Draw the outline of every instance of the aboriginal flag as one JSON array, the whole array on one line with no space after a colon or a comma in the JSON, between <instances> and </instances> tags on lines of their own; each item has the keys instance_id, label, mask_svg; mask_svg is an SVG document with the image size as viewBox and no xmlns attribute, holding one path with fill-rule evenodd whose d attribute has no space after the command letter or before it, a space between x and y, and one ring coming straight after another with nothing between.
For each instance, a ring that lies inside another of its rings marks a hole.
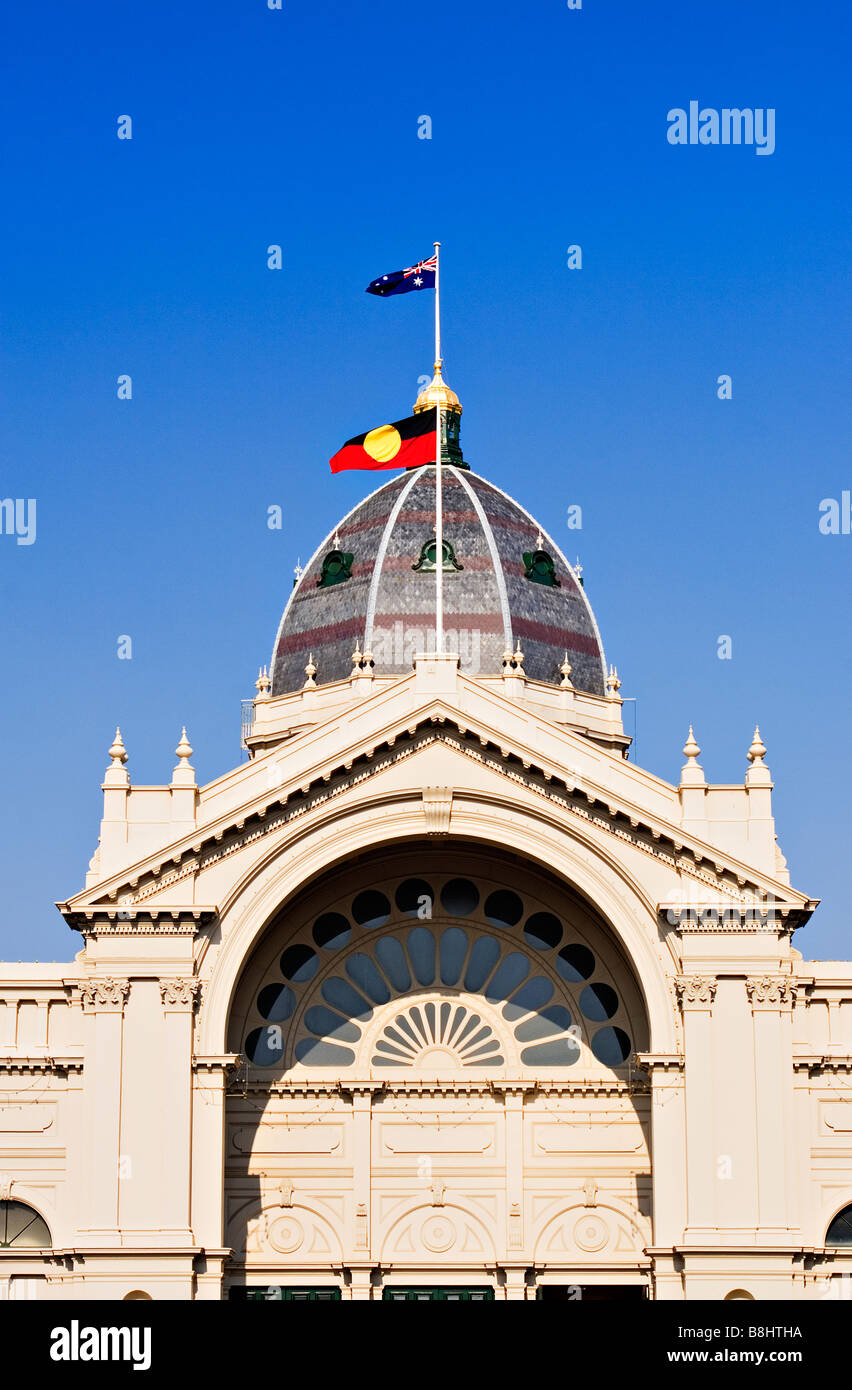
<instances>
[{"instance_id":1,"label":"aboriginal flag","mask_svg":"<svg viewBox=\"0 0 852 1390\"><path fill-rule=\"evenodd\" d=\"M332 473L353 469L376 471L400 468L411 468L434 462L436 454L436 412L432 410L416 414L394 423L384 425L348 440L329 461Z\"/></svg>"}]
</instances>

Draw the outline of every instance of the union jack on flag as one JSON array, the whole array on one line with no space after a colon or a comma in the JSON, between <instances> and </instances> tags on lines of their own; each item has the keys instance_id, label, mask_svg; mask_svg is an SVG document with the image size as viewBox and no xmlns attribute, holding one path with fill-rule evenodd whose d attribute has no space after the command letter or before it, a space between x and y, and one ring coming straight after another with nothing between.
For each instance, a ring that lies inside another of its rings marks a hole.
<instances>
[{"instance_id":1,"label":"union jack on flag","mask_svg":"<svg viewBox=\"0 0 852 1390\"><path fill-rule=\"evenodd\" d=\"M433 256L403 270L389 273L371 282L366 288L366 292L382 297L424 289L434 289L437 266L437 255Z\"/></svg>"}]
</instances>

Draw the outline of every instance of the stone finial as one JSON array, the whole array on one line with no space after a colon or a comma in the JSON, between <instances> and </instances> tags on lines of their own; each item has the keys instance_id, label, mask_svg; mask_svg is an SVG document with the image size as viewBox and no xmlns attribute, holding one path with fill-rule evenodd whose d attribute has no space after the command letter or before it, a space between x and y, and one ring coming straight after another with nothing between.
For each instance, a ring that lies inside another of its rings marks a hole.
<instances>
[{"instance_id":1,"label":"stone finial","mask_svg":"<svg viewBox=\"0 0 852 1390\"><path fill-rule=\"evenodd\" d=\"M271 691L271 679L269 676L267 667L265 665L259 668L258 678L255 683L255 687L258 693L257 699L268 699Z\"/></svg>"},{"instance_id":2,"label":"stone finial","mask_svg":"<svg viewBox=\"0 0 852 1390\"><path fill-rule=\"evenodd\" d=\"M312 652L309 655L309 660L304 669L306 679L304 685L304 689L316 689L316 684L315 677L317 670L317 666L313 663Z\"/></svg>"},{"instance_id":3,"label":"stone finial","mask_svg":"<svg viewBox=\"0 0 852 1390\"><path fill-rule=\"evenodd\" d=\"M706 785L703 769L697 760L701 750L695 738L692 725L690 725L687 739L683 748L683 753L687 760L682 769L679 783L684 816L688 819L704 816L704 796ZM698 792L697 800L693 795L694 790Z\"/></svg>"},{"instance_id":4,"label":"stone finial","mask_svg":"<svg viewBox=\"0 0 852 1390\"><path fill-rule=\"evenodd\" d=\"M568 658L568 654L566 649L563 662L559 668L562 678L559 685L564 688L572 688L572 682L570 678L572 670L572 666Z\"/></svg>"},{"instance_id":5,"label":"stone finial","mask_svg":"<svg viewBox=\"0 0 852 1390\"><path fill-rule=\"evenodd\" d=\"M362 656L363 669L370 673L371 673L375 664L373 654L371 650L365 643L365 649Z\"/></svg>"},{"instance_id":6,"label":"stone finial","mask_svg":"<svg viewBox=\"0 0 852 1390\"><path fill-rule=\"evenodd\" d=\"M618 697L618 692L622 684L618 676L617 669L614 665L611 665L606 680L606 688L608 697L614 699Z\"/></svg>"},{"instance_id":7,"label":"stone finial","mask_svg":"<svg viewBox=\"0 0 852 1390\"><path fill-rule=\"evenodd\" d=\"M353 674L359 672L363 658L363 653L360 647L360 641L356 639L356 645L352 655Z\"/></svg>"},{"instance_id":8,"label":"stone finial","mask_svg":"<svg viewBox=\"0 0 852 1390\"><path fill-rule=\"evenodd\" d=\"M521 650L519 638L517 639L515 651L512 656L512 660L515 668L515 674L522 675L524 674L523 670L524 654Z\"/></svg>"},{"instance_id":9,"label":"stone finial","mask_svg":"<svg viewBox=\"0 0 852 1390\"><path fill-rule=\"evenodd\" d=\"M186 727L183 725L179 742L175 750L176 755L179 759L178 766L185 767L190 767L189 760L194 751L188 740Z\"/></svg>"},{"instance_id":10,"label":"stone finial","mask_svg":"<svg viewBox=\"0 0 852 1390\"><path fill-rule=\"evenodd\" d=\"M126 762L128 755L125 748L119 727L117 725L112 745L108 751L108 756L112 759L111 767L121 769Z\"/></svg>"},{"instance_id":11,"label":"stone finial","mask_svg":"<svg viewBox=\"0 0 852 1390\"><path fill-rule=\"evenodd\" d=\"M770 769L764 760L767 750L760 734L759 726L756 726L750 747L747 756L749 764L745 775L745 786L751 791L756 792L760 787L771 791L772 783ZM768 814L768 807L764 807L764 811Z\"/></svg>"},{"instance_id":12,"label":"stone finial","mask_svg":"<svg viewBox=\"0 0 852 1390\"><path fill-rule=\"evenodd\" d=\"M341 539L337 530L336 529L332 542L332 548L336 551L341 551Z\"/></svg>"},{"instance_id":13,"label":"stone finial","mask_svg":"<svg viewBox=\"0 0 852 1390\"><path fill-rule=\"evenodd\" d=\"M296 566L294 568L295 582L297 585L304 572L304 569L301 565L300 557L298 557Z\"/></svg>"},{"instance_id":14,"label":"stone finial","mask_svg":"<svg viewBox=\"0 0 852 1390\"><path fill-rule=\"evenodd\" d=\"M695 739L692 725L690 725L687 740L683 748L683 753L688 761L688 765L695 765L701 750Z\"/></svg>"},{"instance_id":15,"label":"stone finial","mask_svg":"<svg viewBox=\"0 0 852 1390\"><path fill-rule=\"evenodd\" d=\"M545 544L543 534L539 528L537 535L536 544L536 549L540 551L544 549Z\"/></svg>"},{"instance_id":16,"label":"stone finial","mask_svg":"<svg viewBox=\"0 0 852 1390\"><path fill-rule=\"evenodd\" d=\"M747 757L749 762L753 766L762 766L767 750L760 736L759 726L756 725L751 745L748 751Z\"/></svg>"},{"instance_id":17,"label":"stone finial","mask_svg":"<svg viewBox=\"0 0 852 1390\"><path fill-rule=\"evenodd\" d=\"M512 665L513 661L513 654L511 646L507 646L502 656L502 674L504 678L513 675Z\"/></svg>"}]
</instances>

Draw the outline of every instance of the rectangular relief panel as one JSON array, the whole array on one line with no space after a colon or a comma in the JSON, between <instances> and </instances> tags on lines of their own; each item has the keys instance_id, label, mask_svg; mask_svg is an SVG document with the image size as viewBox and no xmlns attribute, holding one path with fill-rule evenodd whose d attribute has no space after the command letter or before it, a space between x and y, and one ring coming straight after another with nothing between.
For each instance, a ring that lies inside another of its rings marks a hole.
<instances>
[{"instance_id":1,"label":"rectangular relief panel","mask_svg":"<svg viewBox=\"0 0 852 1390\"><path fill-rule=\"evenodd\" d=\"M42 1134L55 1127L56 1113L56 1105L36 1102L12 1102L2 1101L0 1105L0 1135L20 1135L25 1134L33 1137ZM55 1141L55 1134L51 1134L51 1142Z\"/></svg>"},{"instance_id":2,"label":"rectangular relief panel","mask_svg":"<svg viewBox=\"0 0 852 1390\"><path fill-rule=\"evenodd\" d=\"M820 1133L824 1136L835 1136L842 1137L847 1144L852 1138L852 1101L833 1101L821 1101L819 1105L819 1125Z\"/></svg>"},{"instance_id":3,"label":"rectangular relief panel","mask_svg":"<svg viewBox=\"0 0 852 1390\"><path fill-rule=\"evenodd\" d=\"M617 1154L637 1153L645 1148L641 1126L623 1121L617 1124L579 1125L566 1122L534 1122L532 1126L532 1152L534 1157L546 1157L570 1154Z\"/></svg>"},{"instance_id":4,"label":"rectangular relief panel","mask_svg":"<svg viewBox=\"0 0 852 1390\"><path fill-rule=\"evenodd\" d=\"M317 1155L341 1157L344 1151L344 1124L314 1122L305 1124L263 1123L256 1126L236 1128L232 1133L232 1148L240 1153L269 1154Z\"/></svg>"},{"instance_id":5,"label":"rectangular relief panel","mask_svg":"<svg viewBox=\"0 0 852 1390\"><path fill-rule=\"evenodd\" d=\"M392 1122L382 1122L380 1130L380 1152L392 1155L447 1154L483 1156L494 1156L496 1149L495 1127L493 1123L448 1122L440 1125L410 1120L406 1123Z\"/></svg>"}]
</instances>

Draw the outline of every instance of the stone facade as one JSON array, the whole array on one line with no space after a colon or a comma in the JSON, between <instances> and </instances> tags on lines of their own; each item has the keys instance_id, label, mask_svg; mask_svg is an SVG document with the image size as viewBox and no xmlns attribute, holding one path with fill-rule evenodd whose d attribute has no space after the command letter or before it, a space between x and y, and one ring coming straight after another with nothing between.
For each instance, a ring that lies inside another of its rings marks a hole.
<instances>
[{"instance_id":1,"label":"stone facade","mask_svg":"<svg viewBox=\"0 0 852 1390\"><path fill-rule=\"evenodd\" d=\"M817 904L792 886L775 837L766 751L756 733L741 786L708 785L691 730L680 784L672 786L627 760L617 679L598 689L531 677L512 630L514 657L469 673L454 656L417 655L407 674L356 659L345 676L324 671L320 644L303 687L278 694L262 676L247 738L248 761L198 788L184 732L170 785L133 787L120 734L110 748L100 839L83 891L58 906L84 946L69 964L0 966L0 1214L18 1233L0 1244L0 1291L10 1297L225 1298L246 1290L325 1290L358 1300L441 1286L513 1299L540 1297L831 1298L852 1268L852 1247L826 1241L831 1221L852 1202L852 964L806 962L790 940Z\"/></svg>"}]
</instances>

